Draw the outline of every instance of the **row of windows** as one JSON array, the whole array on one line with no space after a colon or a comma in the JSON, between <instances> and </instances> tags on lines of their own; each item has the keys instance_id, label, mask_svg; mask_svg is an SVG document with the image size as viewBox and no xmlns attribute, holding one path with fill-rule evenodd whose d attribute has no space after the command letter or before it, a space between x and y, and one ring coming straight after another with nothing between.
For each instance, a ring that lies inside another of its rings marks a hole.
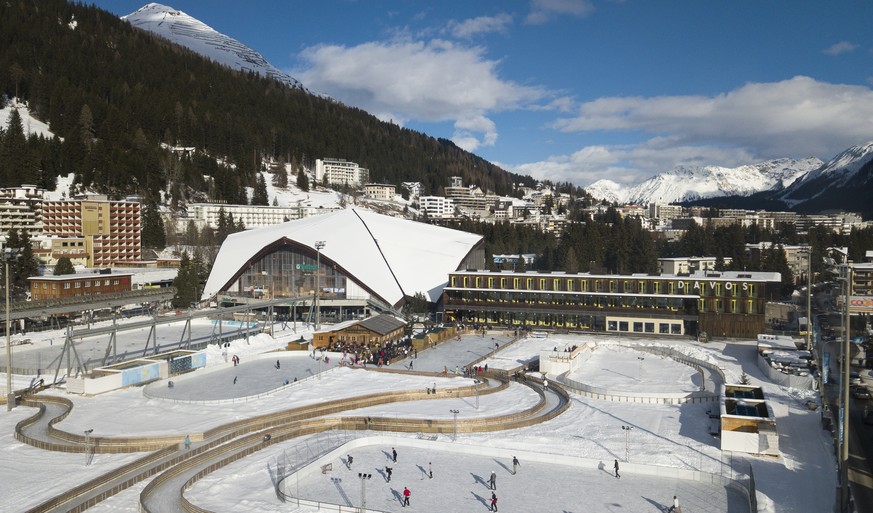
<instances>
[{"instance_id":1,"label":"row of windows","mask_svg":"<svg viewBox=\"0 0 873 513\"><path fill-rule=\"evenodd\" d=\"M563 292L598 292L652 294L697 294L711 296L746 297L756 297L759 289L756 283L741 282L693 280L652 280L552 277L483 276L454 275L450 276L450 286L459 288L556 291Z\"/></svg>"},{"instance_id":2,"label":"row of windows","mask_svg":"<svg viewBox=\"0 0 873 513\"><path fill-rule=\"evenodd\" d=\"M652 334L656 333L656 325L658 334L667 335L665 334L678 335L683 334L682 324L677 322L632 321L609 320L607 323L607 331L616 332L643 333Z\"/></svg>"},{"instance_id":3,"label":"row of windows","mask_svg":"<svg viewBox=\"0 0 873 513\"><path fill-rule=\"evenodd\" d=\"M636 308L657 309L675 311L694 310L694 300L665 297L611 296L558 294L509 292L489 292L468 290L459 292L455 291L449 291L449 304L454 299L466 303L486 303L493 304L498 307L502 304L509 306L514 305L591 307L592 308Z\"/></svg>"},{"instance_id":4,"label":"row of windows","mask_svg":"<svg viewBox=\"0 0 873 513\"><path fill-rule=\"evenodd\" d=\"M90 288L92 285L92 280L81 282L75 282L74 287L77 288ZM115 285L119 285L120 281L116 279L111 280L106 278L103 282L103 286ZM63 289L67 290L72 288L70 281L65 283L63 283ZM101 285L101 280L93 280L93 286L97 287ZM43 282L41 287L44 291L48 289L48 282ZM51 290L56 290L58 287L58 283L51 283Z\"/></svg>"}]
</instances>

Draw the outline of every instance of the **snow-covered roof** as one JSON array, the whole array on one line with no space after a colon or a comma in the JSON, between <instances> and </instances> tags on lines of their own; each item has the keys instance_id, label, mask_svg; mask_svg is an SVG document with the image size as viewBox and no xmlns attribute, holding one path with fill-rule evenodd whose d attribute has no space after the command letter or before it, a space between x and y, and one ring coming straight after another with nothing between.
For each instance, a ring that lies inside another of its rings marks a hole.
<instances>
[{"instance_id":1,"label":"snow-covered roof","mask_svg":"<svg viewBox=\"0 0 873 513\"><path fill-rule=\"evenodd\" d=\"M447 283L449 273L458 269L465 258L483 239L480 235L378 214L357 208L351 208L339 211L230 235L221 246L203 293L205 299L229 286L241 270L265 247L285 239L310 248L315 253L315 241L325 241L321 252L322 260L334 263L346 271L348 277L371 290L384 301L395 306L405 295L411 296L420 291L432 301L436 301Z\"/></svg>"}]
</instances>

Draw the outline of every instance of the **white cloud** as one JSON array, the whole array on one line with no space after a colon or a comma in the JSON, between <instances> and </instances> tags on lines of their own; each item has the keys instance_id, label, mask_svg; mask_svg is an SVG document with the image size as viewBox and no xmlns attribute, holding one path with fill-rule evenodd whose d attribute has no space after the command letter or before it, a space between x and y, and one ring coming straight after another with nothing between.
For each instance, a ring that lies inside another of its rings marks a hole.
<instances>
[{"instance_id":1,"label":"white cloud","mask_svg":"<svg viewBox=\"0 0 873 513\"><path fill-rule=\"evenodd\" d=\"M858 45L847 41L841 41L823 50L823 54L824 53L828 55L835 56L851 52L858 48Z\"/></svg>"},{"instance_id":2,"label":"white cloud","mask_svg":"<svg viewBox=\"0 0 873 513\"><path fill-rule=\"evenodd\" d=\"M513 17L510 14L503 13L491 17L483 16L460 21L451 20L448 24L447 29L454 37L464 39L469 39L481 34L497 32L505 32L512 22Z\"/></svg>"},{"instance_id":3,"label":"white cloud","mask_svg":"<svg viewBox=\"0 0 873 513\"><path fill-rule=\"evenodd\" d=\"M504 164L505 168L521 174L526 174L538 179L547 179L554 182L565 181L584 186L601 179L607 179L623 184L636 183L646 179L660 172L668 170L680 165L693 166L710 165L714 164L730 167L749 163L755 160L755 156L740 148L727 148L703 145L695 146L678 144L674 139L656 137L635 145L597 145L585 147L569 155L553 156L544 161L528 163L514 166Z\"/></svg>"},{"instance_id":4,"label":"white cloud","mask_svg":"<svg viewBox=\"0 0 873 513\"><path fill-rule=\"evenodd\" d=\"M538 25L546 23L557 16L566 15L570 15L578 17L583 17L593 12L594 7L589 0L531 0L531 10L525 20L526 24Z\"/></svg>"},{"instance_id":5,"label":"white cloud","mask_svg":"<svg viewBox=\"0 0 873 513\"><path fill-rule=\"evenodd\" d=\"M715 96L605 97L581 105L577 116L556 121L555 127L566 132L615 131L650 134L667 137L678 145L739 148L760 158L815 155L829 157L851 145L868 141L873 137L873 91L865 86L830 84L801 76L780 82L747 84L733 91Z\"/></svg>"},{"instance_id":6,"label":"white cloud","mask_svg":"<svg viewBox=\"0 0 873 513\"><path fill-rule=\"evenodd\" d=\"M481 115L460 119L455 122L455 131L452 137L452 141L461 148L472 153L480 146L492 146L496 143L498 135L497 129L495 123L490 119ZM481 140L477 138L474 134L482 134Z\"/></svg>"},{"instance_id":7,"label":"white cloud","mask_svg":"<svg viewBox=\"0 0 873 513\"><path fill-rule=\"evenodd\" d=\"M498 74L499 61L486 59L483 48L459 45L445 40L422 42L399 39L388 42L370 42L355 46L325 45L305 49L300 56L309 64L306 69L291 72L311 89L322 92L340 101L363 109L383 119L435 122L452 121L456 123L457 137L465 149L493 143L498 138L495 124L486 118L488 113L516 109L545 97L546 91L540 88L524 86L502 79Z\"/></svg>"}]
</instances>

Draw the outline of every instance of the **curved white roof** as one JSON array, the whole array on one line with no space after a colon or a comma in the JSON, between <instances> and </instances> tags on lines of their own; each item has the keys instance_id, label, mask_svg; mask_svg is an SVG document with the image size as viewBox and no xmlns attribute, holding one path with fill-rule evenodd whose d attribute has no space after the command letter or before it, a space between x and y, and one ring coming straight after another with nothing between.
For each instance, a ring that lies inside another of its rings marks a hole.
<instances>
[{"instance_id":1,"label":"curved white roof","mask_svg":"<svg viewBox=\"0 0 873 513\"><path fill-rule=\"evenodd\" d=\"M436 301L447 283L449 273L457 270L470 251L482 240L482 236L457 230L386 216L355 208L344 210L232 234L222 244L203 292L204 299L216 294L263 248L285 238L315 250L315 241L324 241L325 245L321 251L322 258L336 263L349 273L348 277L372 290L386 302L395 305L406 295L411 296L420 291L431 301Z\"/></svg>"}]
</instances>

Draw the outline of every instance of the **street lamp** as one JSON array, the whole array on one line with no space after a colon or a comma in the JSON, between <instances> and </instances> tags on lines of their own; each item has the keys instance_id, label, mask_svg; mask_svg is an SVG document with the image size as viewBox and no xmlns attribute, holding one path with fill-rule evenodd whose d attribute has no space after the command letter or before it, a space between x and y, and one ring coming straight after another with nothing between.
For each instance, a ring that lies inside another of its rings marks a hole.
<instances>
[{"instance_id":1,"label":"street lamp","mask_svg":"<svg viewBox=\"0 0 873 513\"><path fill-rule=\"evenodd\" d=\"M455 441L457 436L457 418L459 411L460 410L455 409L451 409L450 411L453 415L454 416L453 425L453 434L452 441Z\"/></svg>"},{"instance_id":2,"label":"street lamp","mask_svg":"<svg viewBox=\"0 0 873 513\"><path fill-rule=\"evenodd\" d=\"M12 373L11 350L10 316L9 293L9 264L7 259L5 262L5 319L6 341L6 374L7 396L7 411L12 411L15 401L15 395L13 390L11 377Z\"/></svg>"},{"instance_id":3,"label":"street lamp","mask_svg":"<svg viewBox=\"0 0 873 513\"><path fill-rule=\"evenodd\" d=\"M85 462L86 466L90 464L89 454L90 448L90 435L93 431L93 428L84 431L85 437Z\"/></svg>"},{"instance_id":4,"label":"street lamp","mask_svg":"<svg viewBox=\"0 0 873 513\"><path fill-rule=\"evenodd\" d=\"M320 328L320 304L319 300L320 292L320 275L321 271L320 266L320 252L325 246L325 241L315 241L315 247L317 251L316 288L315 294L316 314L316 322L315 329L317 332Z\"/></svg>"},{"instance_id":5,"label":"street lamp","mask_svg":"<svg viewBox=\"0 0 873 513\"><path fill-rule=\"evenodd\" d=\"M365 485L366 481L372 477L372 474L358 473L358 477L360 478L361 482L361 507L360 511L363 513L366 511L366 502Z\"/></svg>"},{"instance_id":6,"label":"street lamp","mask_svg":"<svg viewBox=\"0 0 873 513\"><path fill-rule=\"evenodd\" d=\"M845 273L844 282L845 292L843 305L845 326L843 326L844 336L842 354L841 400L840 418L841 422L840 430L841 440L840 463L839 467L840 471L841 497L841 511L848 511L849 493L848 485L849 427L849 391L850 369L850 300L853 293L853 270L849 262L844 267Z\"/></svg>"},{"instance_id":7,"label":"street lamp","mask_svg":"<svg viewBox=\"0 0 873 513\"><path fill-rule=\"evenodd\" d=\"M629 460L629 434L631 430L634 430L632 426L623 425L622 424L621 429L625 431L626 437L626 442L625 446L626 450L626 454L625 461L628 462Z\"/></svg>"}]
</instances>

